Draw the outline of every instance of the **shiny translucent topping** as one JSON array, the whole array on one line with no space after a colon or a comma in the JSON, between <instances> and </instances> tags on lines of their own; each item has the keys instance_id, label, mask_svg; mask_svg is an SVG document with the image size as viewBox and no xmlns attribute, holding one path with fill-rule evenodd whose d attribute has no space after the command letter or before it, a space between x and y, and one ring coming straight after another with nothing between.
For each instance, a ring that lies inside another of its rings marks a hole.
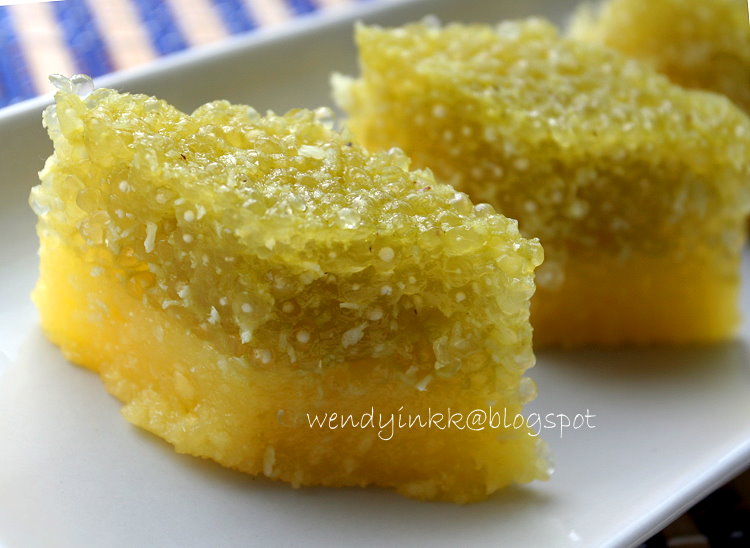
<instances>
[{"instance_id":1,"label":"shiny translucent topping","mask_svg":"<svg viewBox=\"0 0 750 548\"><path fill-rule=\"evenodd\" d=\"M56 148L31 195L42 237L61 238L103 275L127 286L129 293L174 317L226 353L245 356L258 367L289 365L313 371L341 362L371 360L372 366L419 370L411 381L429 390L425 377L437 369L441 375L486 370L482 383L516 379L533 363L528 316L529 300L534 291L533 270L543 259L539 242L521 238L515 221L497 214L490 205L474 206L464 194L436 181L428 170L409 170L409 160L398 148L371 154L334 129L329 110L300 110L262 116L249 107L220 101L205 105L188 115L157 99L99 88L83 99L63 85L56 97L56 108L45 111L45 123Z\"/></svg>"},{"instance_id":2,"label":"shiny translucent topping","mask_svg":"<svg viewBox=\"0 0 750 548\"><path fill-rule=\"evenodd\" d=\"M750 25L748 21L748 3L744 0L610 0L600 4L595 11L590 5L582 4L571 24L570 34L575 38L604 44L628 55L645 61L680 85L714 91L726 95L747 112L750 112L750 39Z\"/></svg>"},{"instance_id":3,"label":"shiny translucent topping","mask_svg":"<svg viewBox=\"0 0 750 548\"><path fill-rule=\"evenodd\" d=\"M742 239L744 218L750 208L750 120L725 98L679 88L646 65L607 48L559 37L554 26L540 19L504 22L497 26L415 24L391 29L363 26L357 28L361 70L360 78L332 77L336 99L350 116L348 124L355 137L371 150L386 150L395 145L404 149L418 166L429 166L439 179L467 193L474 201L491 203L503 214L519 220L523 235L541 238L548 258L538 283L552 289L560 287L569 255L582 260L609 255L624 260L635 254L689 256L715 262L717 253L735 257ZM726 261L733 272L737 261Z\"/></svg>"},{"instance_id":4,"label":"shiny translucent topping","mask_svg":"<svg viewBox=\"0 0 750 548\"><path fill-rule=\"evenodd\" d=\"M81 97L85 97L94 90L94 85L93 81L89 76L82 74L78 74L74 75L69 78L59 74L54 74L49 76L50 83L57 89L66 92L75 94Z\"/></svg>"}]
</instances>

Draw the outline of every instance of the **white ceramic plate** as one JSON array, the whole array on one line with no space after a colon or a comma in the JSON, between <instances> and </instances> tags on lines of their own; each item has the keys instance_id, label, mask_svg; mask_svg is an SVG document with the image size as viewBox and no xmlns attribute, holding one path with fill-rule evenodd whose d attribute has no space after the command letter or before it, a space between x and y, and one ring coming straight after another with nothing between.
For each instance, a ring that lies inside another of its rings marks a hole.
<instances>
[{"instance_id":1,"label":"white ceramic plate","mask_svg":"<svg viewBox=\"0 0 750 548\"><path fill-rule=\"evenodd\" d=\"M97 376L67 363L42 335L28 294L37 276L36 239L26 197L50 148L39 121L44 98L0 111L0 342L0 544L16 547L293 545L302 541L311 545L430 545L485 544L509 546L625 546L641 541L750 463L750 326L745 325L736 341L709 348L542 354L534 374L541 392L531 411L573 415L590 409L592 428L545 433L557 465L552 481L506 490L484 503L467 506L415 502L379 489L292 489L288 485L250 479L206 461L176 454L167 444L127 424L119 414L119 403L106 394ZM431 12L445 20L488 21L539 13L561 22L575 1L424 0L361 5L358 10L300 21L282 32L262 33L165 60L148 68L103 79L98 84L156 94L188 109L218 97L278 110L329 103L327 79L331 70L355 71L351 26L355 17L390 24L416 20ZM750 294L743 295L743 309L750 316Z\"/></svg>"}]
</instances>

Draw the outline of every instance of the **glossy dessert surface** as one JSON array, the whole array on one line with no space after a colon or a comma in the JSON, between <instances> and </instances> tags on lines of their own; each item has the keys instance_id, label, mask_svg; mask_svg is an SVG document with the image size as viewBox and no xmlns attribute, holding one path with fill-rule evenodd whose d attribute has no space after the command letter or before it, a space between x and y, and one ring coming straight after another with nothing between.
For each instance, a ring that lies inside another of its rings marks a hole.
<instances>
[{"instance_id":1,"label":"glossy dessert surface","mask_svg":"<svg viewBox=\"0 0 750 548\"><path fill-rule=\"evenodd\" d=\"M378 428L379 417L401 417L492 408L513 417L536 392L524 371L533 365L528 303L534 291L533 271L543 258L540 244L519 235L516 222L495 213L488 205L474 207L464 194L436 181L428 171L409 171L409 160L399 151L370 154L331 127L327 111L294 110L283 116L261 116L248 107L215 101L187 115L156 99L101 89L80 97L74 84L65 80L44 120L55 146L30 200L39 217L41 276L34 293L44 330L71 360L100 372L107 389L124 402L127 419L171 442L178 451L206 457L242 471L304 485L381 485L418 498L465 502L481 499L504 485L547 477L541 442L525 425L482 429L421 427L397 428L388 439L389 424ZM375 414L375 427L316 426L310 417L334 413L358 421L369 412Z\"/></svg>"},{"instance_id":2,"label":"glossy dessert surface","mask_svg":"<svg viewBox=\"0 0 750 548\"><path fill-rule=\"evenodd\" d=\"M740 253L750 201L747 188L750 160L750 120L725 97L681 88L646 65L608 48L561 37L552 25L540 19L502 22L499 26L420 23L397 28L359 27L357 31L361 73L357 78L333 77L335 96L349 116L348 124L354 136L372 150L401 146L419 166L432 168L437 179L452 184L478 202L488 202L506 216L518 219L521 232L528 237L538 237L545 249L545 262L537 274L538 290L531 307L536 343L556 345L707 342L731 337L737 322Z\"/></svg>"}]
</instances>

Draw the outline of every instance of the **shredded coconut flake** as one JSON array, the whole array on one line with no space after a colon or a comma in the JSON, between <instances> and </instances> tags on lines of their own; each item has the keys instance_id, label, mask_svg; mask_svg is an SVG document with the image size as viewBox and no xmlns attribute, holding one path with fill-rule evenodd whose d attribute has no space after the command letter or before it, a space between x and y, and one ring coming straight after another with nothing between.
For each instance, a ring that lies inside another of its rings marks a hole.
<instances>
[{"instance_id":1,"label":"shredded coconut flake","mask_svg":"<svg viewBox=\"0 0 750 548\"><path fill-rule=\"evenodd\" d=\"M428 374L418 382L415 386L419 391L426 391L426 390L432 379L432 375Z\"/></svg>"},{"instance_id":2,"label":"shredded coconut flake","mask_svg":"<svg viewBox=\"0 0 750 548\"><path fill-rule=\"evenodd\" d=\"M299 155L306 157L320 160L325 159L327 155L325 150L321 147L309 145L303 145L299 147Z\"/></svg>"},{"instance_id":3,"label":"shredded coconut flake","mask_svg":"<svg viewBox=\"0 0 750 548\"><path fill-rule=\"evenodd\" d=\"M341 343L344 348L352 346L358 343L362 338L364 334L364 330L368 324L364 323L354 328L348 330L344 332L342 336Z\"/></svg>"},{"instance_id":4,"label":"shredded coconut flake","mask_svg":"<svg viewBox=\"0 0 750 548\"><path fill-rule=\"evenodd\" d=\"M390 262L394 259L395 253L391 247L384 247L379 250L378 255L380 259L386 262Z\"/></svg>"},{"instance_id":5,"label":"shredded coconut flake","mask_svg":"<svg viewBox=\"0 0 750 548\"><path fill-rule=\"evenodd\" d=\"M263 471L264 475L270 478L273 477L273 469L275 462L275 451L273 447L267 447L264 453L263 466Z\"/></svg>"},{"instance_id":6,"label":"shredded coconut flake","mask_svg":"<svg viewBox=\"0 0 750 548\"><path fill-rule=\"evenodd\" d=\"M144 240L144 248L147 253L151 253L154 249L155 239L157 231L157 225L152 222L146 222L146 237Z\"/></svg>"}]
</instances>

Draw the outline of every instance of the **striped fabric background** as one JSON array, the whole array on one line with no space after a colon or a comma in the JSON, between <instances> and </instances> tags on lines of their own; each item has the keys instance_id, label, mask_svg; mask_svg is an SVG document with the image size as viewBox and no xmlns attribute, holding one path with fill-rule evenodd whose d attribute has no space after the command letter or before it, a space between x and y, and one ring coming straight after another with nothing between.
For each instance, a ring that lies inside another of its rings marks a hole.
<instances>
[{"instance_id":1,"label":"striped fabric background","mask_svg":"<svg viewBox=\"0 0 750 548\"><path fill-rule=\"evenodd\" d=\"M304 16L320 10L339 8L362 0L60 0L47 2L33 2L16 5L0 5L0 108L52 90L46 76L52 73L72 74L83 73L96 77L111 72L143 64L159 56L220 40L229 35L253 31L258 28L281 24L294 17Z\"/></svg>"}]
</instances>

